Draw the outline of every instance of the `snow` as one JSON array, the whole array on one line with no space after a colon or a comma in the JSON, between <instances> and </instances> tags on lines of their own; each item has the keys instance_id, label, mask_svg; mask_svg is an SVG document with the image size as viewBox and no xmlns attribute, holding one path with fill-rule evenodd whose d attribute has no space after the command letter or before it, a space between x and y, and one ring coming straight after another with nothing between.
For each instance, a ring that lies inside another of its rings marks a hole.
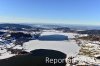
<instances>
[{"instance_id":1,"label":"snow","mask_svg":"<svg viewBox=\"0 0 100 66\"><path fill-rule=\"evenodd\" d=\"M24 48L20 45L16 45L18 46L13 47L13 49L22 49Z\"/></svg>"},{"instance_id":2,"label":"snow","mask_svg":"<svg viewBox=\"0 0 100 66\"><path fill-rule=\"evenodd\" d=\"M68 39L72 38L75 38L75 35L78 35L75 33L64 33L57 31L52 30L54 31L49 30L51 31L46 31L46 30L41 34L40 38L42 37L43 39L43 36L46 36L46 38L51 38L49 37L47 36L50 35L48 36L53 36L52 38L54 38L55 39L55 37L54 35L61 35L58 37L57 36L56 40L52 40L48 39L50 40L46 39L48 40L32 40L28 42L26 42L23 44L23 48L21 45L16 45L18 46L12 47L15 45L13 43L9 44L6 44L7 49L8 48L13 47L13 50L14 49L26 49L24 50L29 52L33 50L40 49L48 49L60 51L66 54L67 56L66 60L67 62L67 58L73 56L74 58L74 62L77 61L81 62L78 64L82 65L86 64L87 61L89 63L100 64L100 60L96 59L95 61L95 56L96 57L100 56L100 54L94 56L94 57L90 57L83 55L78 55L79 51L82 46L79 46L77 45L75 40L67 40L67 39L65 40L59 40L58 42L57 38L59 39L59 38L63 38L61 37L60 36L63 36L70 38ZM87 46L83 48L85 48L89 47L91 51L97 50L96 51L94 51L99 53L100 49L100 42L96 41L92 42L86 42L86 43L82 40L80 40L84 42L84 45ZM0 59L10 58L9 57L15 56L15 54L11 54L11 52L7 52L7 50L3 48L3 50L0 49L0 54L1 52L0 56L1 54ZM4 47L4 45L0 45L0 47ZM83 36L88 36L86 35L80 35ZM2 41L1 38L0 41Z\"/></svg>"},{"instance_id":3,"label":"snow","mask_svg":"<svg viewBox=\"0 0 100 66\"><path fill-rule=\"evenodd\" d=\"M98 54L93 56L98 57L100 56L100 54Z\"/></svg>"},{"instance_id":4,"label":"snow","mask_svg":"<svg viewBox=\"0 0 100 66\"><path fill-rule=\"evenodd\" d=\"M5 49L1 50L0 48L0 53L4 53L8 51Z\"/></svg>"},{"instance_id":5,"label":"snow","mask_svg":"<svg viewBox=\"0 0 100 66\"><path fill-rule=\"evenodd\" d=\"M65 55L66 53L68 57L69 56L76 55L78 52L80 48L79 47L76 43L75 41L71 40L57 41L47 41L35 40L31 40L31 41L24 43L24 48L28 50L26 51L29 51L37 49L50 49L60 51L65 53ZM45 32L40 36L49 35L56 35L54 34L60 35L64 35L69 37L72 38L74 37L73 33L64 33L50 32ZM60 38L60 37L59 36L59 38Z\"/></svg>"},{"instance_id":6,"label":"snow","mask_svg":"<svg viewBox=\"0 0 100 66\"><path fill-rule=\"evenodd\" d=\"M10 57L15 56L15 54L11 54L11 52L9 50L8 52L6 48L10 48L15 45L12 43L11 43L9 44L0 45L0 59L5 59ZM21 47L19 46L15 46L14 49L19 49Z\"/></svg>"},{"instance_id":7,"label":"snow","mask_svg":"<svg viewBox=\"0 0 100 66\"><path fill-rule=\"evenodd\" d=\"M0 59L11 58L9 57L15 56L15 54L11 54L7 52L3 54L0 56Z\"/></svg>"},{"instance_id":8,"label":"snow","mask_svg":"<svg viewBox=\"0 0 100 66\"><path fill-rule=\"evenodd\" d=\"M37 40L33 40L28 42L27 41L24 45L24 48L29 50L32 51L30 50L41 49L51 49L60 51L66 53L68 55L74 55L78 52L79 48L74 42L73 40L72 42L66 41L41 41Z\"/></svg>"},{"instance_id":9,"label":"snow","mask_svg":"<svg viewBox=\"0 0 100 66\"><path fill-rule=\"evenodd\" d=\"M7 50L3 47L5 46L0 45L1 49L0 47L0 59L3 59L8 58L14 56L15 56L15 54L11 54L11 52L7 52Z\"/></svg>"},{"instance_id":10,"label":"snow","mask_svg":"<svg viewBox=\"0 0 100 66\"><path fill-rule=\"evenodd\" d=\"M88 36L88 34L79 34L79 37Z\"/></svg>"},{"instance_id":11,"label":"snow","mask_svg":"<svg viewBox=\"0 0 100 66\"><path fill-rule=\"evenodd\" d=\"M3 40L1 39L0 39L1 42Z\"/></svg>"}]
</instances>

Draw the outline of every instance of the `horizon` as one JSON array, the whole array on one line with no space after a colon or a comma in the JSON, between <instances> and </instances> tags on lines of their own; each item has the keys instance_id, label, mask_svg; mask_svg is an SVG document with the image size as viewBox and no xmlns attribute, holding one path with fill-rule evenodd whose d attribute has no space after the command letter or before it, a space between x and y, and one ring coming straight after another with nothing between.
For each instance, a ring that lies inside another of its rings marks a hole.
<instances>
[{"instance_id":1,"label":"horizon","mask_svg":"<svg viewBox=\"0 0 100 66\"><path fill-rule=\"evenodd\" d=\"M13 23L9 23L7 22L3 23L4 22L1 23L0 24L15 24L28 25L60 25L65 26L69 26L76 27L74 26L78 27L82 27L80 26L86 27L84 26L89 27L100 27L100 25L88 25L76 24L63 24L51 23L20 23L22 22L18 23L19 22Z\"/></svg>"},{"instance_id":2,"label":"horizon","mask_svg":"<svg viewBox=\"0 0 100 66\"><path fill-rule=\"evenodd\" d=\"M100 7L99 9L100 3L99 5L100 1L98 0L93 1L95 0L1 0L0 3L0 23L28 23L32 24L36 23L51 24L64 24L81 25L87 25L100 26L100 18L99 20L100 14L99 15L100 9Z\"/></svg>"}]
</instances>

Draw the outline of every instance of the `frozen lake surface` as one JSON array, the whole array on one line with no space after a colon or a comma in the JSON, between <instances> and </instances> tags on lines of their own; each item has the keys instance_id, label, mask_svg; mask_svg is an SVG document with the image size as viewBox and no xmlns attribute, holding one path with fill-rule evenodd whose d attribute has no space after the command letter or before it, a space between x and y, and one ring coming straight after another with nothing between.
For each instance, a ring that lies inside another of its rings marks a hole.
<instances>
[{"instance_id":1,"label":"frozen lake surface","mask_svg":"<svg viewBox=\"0 0 100 66\"><path fill-rule=\"evenodd\" d=\"M67 36L71 38L72 37L73 39L74 36L73 35L75 34L71 33L62 33L48 32L44 32L41 36L40 38L44 40L32 40L28 42L27 41L24 45L24 48L28 50L26 51L29 51L37 49L48 49L57 50L62 52L68 55L68 56L72 56L77 54L80 48L79 47L74 40L63 40L61 39L65 39L66 36L67 38ZM57 40L53 41L55 40L50 40L50 39L53 39L52 38ZM49 40L49 42L48 40L47 42L48 38ZM61 41L59 40L60 38L61 40ZM58 41L57 39L58 37ZM47 40L46 39L47 37Z\"/></svg>"}]
</instances>

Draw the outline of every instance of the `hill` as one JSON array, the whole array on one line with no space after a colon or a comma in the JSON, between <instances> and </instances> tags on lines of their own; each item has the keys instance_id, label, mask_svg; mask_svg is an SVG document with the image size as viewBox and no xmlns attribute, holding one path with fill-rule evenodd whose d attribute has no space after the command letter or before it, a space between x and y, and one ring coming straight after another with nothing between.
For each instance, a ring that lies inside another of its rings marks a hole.
<instances>
[{"instance_id":1,"label":"hill","mask_svg":"<svg viewBox=\"0 0 100 66\"><path fill-rule=\"evenodd\" d=\"M16 24L11 24L5 23L7 24L0 24L0 29L11 29L20 30L24 28L24 29L28 29L32 28L32 27L28 25Z\"/></svg>"}]
</instances>

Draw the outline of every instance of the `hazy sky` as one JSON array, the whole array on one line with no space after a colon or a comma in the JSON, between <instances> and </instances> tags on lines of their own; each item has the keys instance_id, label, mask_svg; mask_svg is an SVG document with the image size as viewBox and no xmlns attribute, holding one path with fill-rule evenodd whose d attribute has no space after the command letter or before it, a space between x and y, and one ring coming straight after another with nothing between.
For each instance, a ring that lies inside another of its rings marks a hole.
<instances>
[{"instance_id":1,"label":"hazy sky","mask_svg":"<svg viewBox=\"0 0 100 66\"><path fill-rule=\"evenodd\" d=\"M49 23L66 24L75 24L92 25L100 25L100 0L0 0L0 23L7 22L5 23L10 23L10 22L14 23L19 22L17 23L22 23L26 22L27 23Z\"/></svg>"}]
</instances>

